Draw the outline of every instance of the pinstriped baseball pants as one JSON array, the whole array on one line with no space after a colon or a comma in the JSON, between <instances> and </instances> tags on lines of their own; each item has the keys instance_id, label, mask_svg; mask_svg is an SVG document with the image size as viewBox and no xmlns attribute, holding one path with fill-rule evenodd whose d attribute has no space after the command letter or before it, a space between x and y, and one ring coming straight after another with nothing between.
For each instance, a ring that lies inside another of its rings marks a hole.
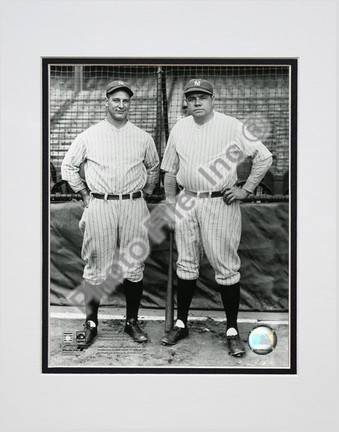
<instances>
[{"instance_id":1,"label":"pinstriped baseball pants","mask_svg":"<svg viewBox=\"0 0 339 432\"><path fill-rule=\"evenodd\" d=\"M90 285L98 285L104 282L111 273L114 278L114 273L119 274L120 279L124 278L136 283L143 278L144 262L149 254L149 243L147 225L144 221L148 221L149 213L145 200L141 198L132 200L102 200L91 197L89 205L85 210L79 223L79 227L84 236L83 241L81 256L85 263L83 277Z\"/></svg>"},{"instance_id":2,"label":"pinstriped baseball pants","mask_svg":"<svg viewBox=\"0 0 339 432\"><path fill-rule=\"evenodd\" d=\"M176 207L175 230L175 238L178 252L177 269L177 276L185 280L198 279L200 263L204 251L208 260L215 272L215 279L218 284L223 285L232 285L236 283L240 280L240 259L237 253L241 236L241 219L240 204L237 200L230 205L226 205L221 197L213 198L196 198L192 197L192 210L184 210L179 206L177 201Z\"/></svg>"}]
</instances>

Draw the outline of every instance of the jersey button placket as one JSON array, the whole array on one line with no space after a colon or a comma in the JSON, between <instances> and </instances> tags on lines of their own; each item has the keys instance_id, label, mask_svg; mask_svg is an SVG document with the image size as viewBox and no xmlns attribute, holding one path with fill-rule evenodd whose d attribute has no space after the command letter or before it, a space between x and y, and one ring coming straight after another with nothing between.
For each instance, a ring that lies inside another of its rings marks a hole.
<instances>
[{"instance_id":1,"label":"jersey button placket","mask_svg":"<svg viewBox=\"0 0 339 432\"><path fill-rule=\"evenodd\" d=\"M202 126L196 125L195 136L195 146L196 151L195 153L197 157L200 153L201 155L201 142L202 130ZM196 176L194 180L192 179L191 178L192 185L192 189L198 191L199 191L200 187L199 186L199 176ZM195 162L197 165L197 167L200 167L201 163L199 159L198 158ZM199 199L196 199L196 205L199 201Z\"/></svg>"},{"instance_id":2,"label":"jersey button placket","mask_svg":"<svg viewBox=\"0 0 339 432\"><path fill-rule=\"evenodd\" d=\"M117 154L118 156L118 174L116 178L117 178L116 190L119 191L121 191L122 184L121 183L121 171L120 171L122 163L122 150L123 152L122 145L121 134L119 129L118 128L116 135ZM122 199L119 199L120 206L122 203Z\"/></svg>"}]
</instances>

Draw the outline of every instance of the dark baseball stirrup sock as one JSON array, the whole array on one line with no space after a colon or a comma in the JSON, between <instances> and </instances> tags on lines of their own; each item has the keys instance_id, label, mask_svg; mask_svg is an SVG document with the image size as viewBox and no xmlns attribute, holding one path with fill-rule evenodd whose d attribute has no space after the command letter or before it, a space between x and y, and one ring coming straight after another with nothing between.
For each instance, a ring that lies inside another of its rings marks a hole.
<instances>
[{"instance_id":1,"label":"dark baseball stirrup sock","mask_svg":"<svg viewBox=\"0 0 339 432\"><path fill-rule=\"evenodd\" d=\"M232 327L238 331L237 322L238 313L239 309L240 295L240 287L239 283L237 283L229 286L219 285L222 300L226 316L227 326L226 330Z\"/></svg>"},{"instance_id":2,"label":"dark baseball stirrup sock","mask_svg":"<svg viewBox=\"0 0 339 432\"><path fill-rule=\"evenodd\" d=\"M187 326L188 313L193 296L195 291L196 285L196 280L185 280L178 278L177 289L177 320L180 320Z\"/></svg>"},{"instance_id":3,"label":"dark baseball stirrup sock","mask_svg":"<svg viewBox=\"0 0 339 432\"><path fill-rule=\"evenodd\" d=\"M85 281L84 286L85 303L86 311L86 321L92 320L98 326L98 311L101 299L103 295L102 284L98 285L91 285L86 282Z\"/></svg>"},{"instance_id":4,"label":"dark baseball stirrup sock","mask_svg":"<svg viewBox=\"0 0 339 432\"><path fill-rule=\"evenodd\" d=\"M125 279L123 283L123 288L126 300L126 321L133 319L137 320L138 316L138 312L142 296L143 290L143 281L136 282L132 282L126 279Z\"/></svg>"}]
</instances>

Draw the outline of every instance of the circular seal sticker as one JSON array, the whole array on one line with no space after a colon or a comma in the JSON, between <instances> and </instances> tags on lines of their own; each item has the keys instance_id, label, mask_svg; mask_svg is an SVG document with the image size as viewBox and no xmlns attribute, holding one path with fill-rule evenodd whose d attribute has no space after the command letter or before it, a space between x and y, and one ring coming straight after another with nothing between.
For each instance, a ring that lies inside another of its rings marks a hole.
<instances>
[{"instance_id":1,"label":"circular seal sticker","mask_svg":"<svg viewBox=\"0 0 339 432\"><path fill-rule=\"evenodd\" d=\"M248 339L248 344L252 351L257 354L264 355L271 353L277 344L277 338L276 334L274 330L268 326L264 325L259 325L252 330L249 334Z\"/></svg>"}]
</instances>

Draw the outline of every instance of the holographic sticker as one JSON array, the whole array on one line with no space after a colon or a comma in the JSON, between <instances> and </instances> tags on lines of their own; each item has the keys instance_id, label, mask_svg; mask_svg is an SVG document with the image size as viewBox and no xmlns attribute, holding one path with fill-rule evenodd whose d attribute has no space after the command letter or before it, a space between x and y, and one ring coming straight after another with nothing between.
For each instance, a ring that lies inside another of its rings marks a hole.
<instances>
[{"instance_id":1,"label":"holographic sticker","mask_svg":"<svg viewBox=\"0 0 339 432\"><path fill-rule=\"evenodd\" d=\"M274 330L268 326L264 325L259 325L252 330L249 334L248 339L248 344L252 351L257 354L264 355L271 353L277 344L277 338L276 334Z\"/></svg>"}]
</instances>

